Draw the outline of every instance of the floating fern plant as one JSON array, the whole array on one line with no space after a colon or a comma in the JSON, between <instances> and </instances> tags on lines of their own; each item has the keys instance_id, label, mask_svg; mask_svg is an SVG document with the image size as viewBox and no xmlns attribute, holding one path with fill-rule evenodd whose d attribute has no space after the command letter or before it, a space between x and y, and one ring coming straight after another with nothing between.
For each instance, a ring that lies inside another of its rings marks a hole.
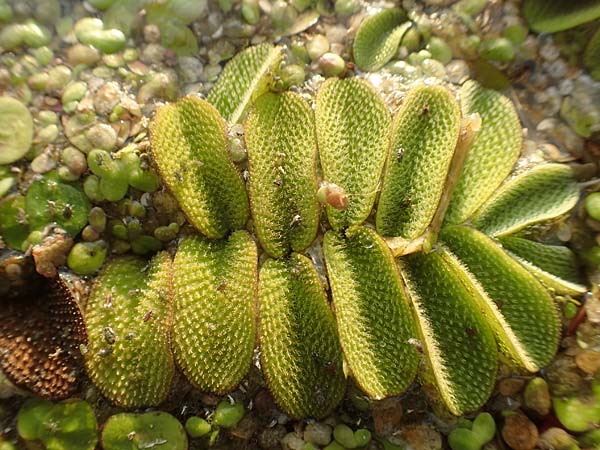
<instances>
[{"instance_id":1,"label":"floating fern plant","mask_svg":"<svg viewBox=\"0 0 600 450\"><path fill-rule=\"evenodd\" d=\"M247 49L229 63L207 100L189 96L159 109L151 126L152 155L161 176L200 235L183 238L172 262L166 254L157 255L148 268L140 260L120 259L109 264L96 282L86 316L90 346L86 355L88 372L112 401L134 407L160 404L171 381L173 361L180 366L185 376L200 389L220 394L233 389L247 373L257 344L263 373L278 405L293 418L322 417L332 412L342 398L349 375L370 398L379 399L404 392L416 378L435 387L441 400L456 415L479 408L492 392L500 353L518 370L534 372L550 362L558 346L560 323L551 292L582 293L568 249L537 243L515 234L537 223L558 218L572 209L578 197L578 188L568 166L541 164L506 180L521 151L521 127L511 101L470 81L460 88L442 83L413 85L394 117L376 89L363 78L329 79L317 90L313 108L305 96L270 89L282 57L282 49L265 44ZM228 154L227 127L244 122L249 178L245 179ZM403 18L390 13L387 39L396 40L394 28ZM152 362L136 364L133 373L123 366L146 357L148 345L152 345ZM323 266L314 258L324 253L327 281L324 287ZM137 313L127 319L126 309ZM382 61L365 61L371 67Z\"/></svg>"}]
</instances>

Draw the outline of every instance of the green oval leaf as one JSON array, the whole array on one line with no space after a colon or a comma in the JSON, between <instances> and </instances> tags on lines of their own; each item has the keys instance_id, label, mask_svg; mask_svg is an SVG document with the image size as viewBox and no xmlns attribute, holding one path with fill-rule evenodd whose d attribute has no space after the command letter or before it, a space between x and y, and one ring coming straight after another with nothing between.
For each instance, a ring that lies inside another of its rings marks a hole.
<instances>
[{"instance_id":1,"label":"green oval leaf","mask_svg":"<svg viewBox=\"0 0 600 450\"><path fill-rule=\"evenodd\" d=\"M247 231L239 231L232 234L228 240L210 241L200 237L186 238L179 246L174 262L174 271L177 275L173 280L174 309L173 328L173 349L176 360L188 379L201 390L219 394L227 392L235 388L249 369L253 353L255 332L255 307L257 267L257 247Z\"/></svg>"},{"instance_id":2,"label":"green oval leaf","mask_svg":"<svg viewBox=\"0 0 600 450\"><path fill-rule=\"evenodd\" d=\"M248 217L249 207L244 185L240 175L228 156L227 147L226 125L216 109L204 100L190 96L160 108L150 126L152 153L163 180L179 202L181 208L193 225L209 238L221 238L229 231L243 228Z\"/></svg>"},{"instance_id":3,"label":"green oval leaf","mask_svg":"<svg viewBox=\"0 0 600 450\"><path fill-rule=\"evenodd\" d=\"M244 113L252 102L267 91L276 74L276 70L283 58L282 48L273 46L267 43L263 43L246 49L235 56L226 66L208 95L207 100L216 108L229 124L240 122L244 117Z\"/></svg>"},{"instance_id":4,"label":"green oval leaf","mask_svg":"<svg viewBox=\"0 0 600 450\"><path fill-rule=\"evenodd\" d=\"M355 78L341 80L334 78L326 81L318 92L315 116L319 153L324 180L337 185L344 189L350 199L346 210L337 210L329 205L326 212L330 223L335 230L362 223L370 214L376 195L379 181L388 150L389 142L390 115L385 104L371 84L363 80Z\"/></svg>"},{"instance_id":5,"label":"green oval leaf","mask_svg":"<svg viewBox=\"0 0 600 450\"><path fill-rule=\"evenodd\" d=\"M460 126L460 112L458 104L453 95L445 87L421 85L414 88L405 99L400 110L394 118L390 147L376 219L378 232L383 236L398 237L411 240L422 234L430 223L435 213L446 183L447 174L459 136Z\"/></svg>"},{"instance_id":6,"label":"green oval leaf","mask_svg":"<svg viewBox=\"0 0 600 450\"><path fill-rule=\"evenodd\" d=\"M494 192L506 178L519 157L522 144L522 130L518 116L510 100L501 94L494 90L482 88L476 81L467 81L460 90L462 114L466 116L473 114L479 114L481 121L481 126L469 151L452 196L444 221L449 224L457 224L465 222Z\"/></svg>"},{"instance_id":7,"label":"green oval leaf","mask_svg":"<svg viewBox=\"0 0 600 450\"><path fill-rule=\"evenodd\" d=\"M540 222L552 219L566 213L574 207L579 197L579 189L570 168L566 165L556 164L542 164L521 174L506 182L497 192L476 214L473 219L473 225L484 233L494 237L511 234L527 226Z\"/></svg>"},{"instance_id":8,"label":"green oval leaf","mask_svg":"<svg viewBox=\"0 0 600 450\"><path fill-rule=\"evenodd\" d=\"M0 123L2 123L2 129L0 129L0 165L10 164L22 158L28 151L31 145L33 137L33 120L28 108L18 100L14 98L6 96L0 96Z\"/></svg>"},{"instance_id":9,"label":"green oval leaf","mask_svg":"<svg viewBox=\"0 0 600 450\"><path fill-rule=\"evenodd\" d=\"M532 372L539 370L550 362L557 349L560 332L560 324L555 306L549 293L530 273L503 251L501 247L490 238L475 229L460 226L446 227L440 236L450 251L444 250L444 255L449 261L462 270L465 278L471 280L479 293L480 305L496 335L499 347L516 365Z\"/></svg>"},{"instance_id":10,"label":"green oval leaf","mask_svg":"<svg viewBox=\"0 0 600 450\"><path fill-rule=\"evenodd\" d=\"M102 432L102 449L107 450L133 450L157 448L164 450L186 450L188 446L188 439L182 424L173 416L164 412L155 411L142 414L122 413L111 416L104 425Z\"/></svg>"},{"instance_id":11,"label":"green oval leaf","mask_svg":"<svg viewBox=\"0 0 600 450\"><path fill-rule=\"evenodd\" d=\"M248 152L250 177L249 188L250 201L256 232L262 246L271 256L280 257L292 250L300 251L309 246L316 236L319 217L319 205L316 199L317 182L316 177L316 156L317 150L313 111L308 103L296 94L289 92L281 94L266 94L258 99L245 124L245 136Z\"/></svg>"},{"instance_id":12,"label":"green oval leaf","mask_svg":"<svg viewBox=\"0 0 600 450\"><path fill-rule=\"evenodd\" d=\"M521 263L541 281L548 288L558 293L574 295L579 295L586 292L587 288L580 283L580 277L576 270L577 266L575 254L569 249L562 246L548 245L517 237L508 236L499 239L502 245L515 259Z\"/></svg>"},{"instance_id":13,"label":"green oval leaf","mask_svg":"<svg viewBox=\"0 0 600 450\"><path fill-rule=\"evenodd\" d=\"M473 297L477 295L472 285L466 281L457 268L447 263L439 254L433 252L427 255L421 253L412 255L399 261L408 287L409 295L421 332L423 348L430 373L441 397L448 408L454 415L461 415L468 411L477 410L487 401L495 384L497 365L497 349L494 335Z\"/></svg>"},{"instance_id":14,"label":"green oval leaf","mask_svg":"<svg viewBox=\"0 0 600 450\"><path fill-rule=\"evenodd\" d=\"M352 373L360 388L373 398L379 399L402 393L412 382L416 373L418 361L417 350L408 341L418 336L410 311L403 285L391 252L380 237L371 229L364 227L351 227L345 233L327 232L324 241L324 251L342 348Z\"/></svg>"},{"instance_id":15,"label":"green oval leaf","mask_svg":"<svg viewBox=\"0 0 600 450\"><path fill-rule=\"evenodd\" d=\"M55 223L72 236L76 236L86 224L90 208L90 204L84 193L78 188L56 180L51 176L47 176L32 183L26 193L25 206L27 217L31 230L41 230L50 224Z\"/></svg>"},{"instance_id":16,"label":"green oval leaf","mask_svg":"<svg viewBox=\"0 0 600 450\"><path fill-rule=\"evenodd\" d=\"M329 415L340 401L345 391L345 378L342 365L342 352L338 338L334 316L329 307L326 296L312 262L304 256L294 253L289 259L267 260L260 270L259 295L260 318L261 365L271 391L280 407L289 415L296 418L314 417L319 418Z\"/></svg>"},{"instance_id":17,"label":"green oval leaf","mask_svg":"<svg viewBox=\"0 0 600 450\"><path fill-rule=\"evenodd\" d=\"M165 251L154 256L150 264L137 257L124 257L113 260L106 265L95 281L86 307L85 322L89 340L84 356L88 375L101 392L113 403L126 407L152 406L161 403L169 393L174 372L174 364L170 344L171 310L171 258Z\"/></svg>"},{"instance_id":18,"label":"green oval leaf","mask_svg":"<svg viewBox=\"0 0 600 450\"><path fill-rule=\"evenodd\" d=\"M523 6L523 15L532 29L537 32L553 33L559 31L565 30L600 17L600 3L596 0L579 0L576 2L565 0L525 0Z\"/></svg>"},{"instance_id":19,"label":"green oval leaf","mask_svg":"<svg viewBox=\"0 0 600 450\"><path fill-rule=\"evenodd\" d=\"M355 62L360 69L367 71L375 71L382 67L394 56L403 37L406 29L400 26L407 18L406 14L403 10L396 8L384 10L365 19L359 26L353 45L353 53Z\"/></svg>"}]
</instances>

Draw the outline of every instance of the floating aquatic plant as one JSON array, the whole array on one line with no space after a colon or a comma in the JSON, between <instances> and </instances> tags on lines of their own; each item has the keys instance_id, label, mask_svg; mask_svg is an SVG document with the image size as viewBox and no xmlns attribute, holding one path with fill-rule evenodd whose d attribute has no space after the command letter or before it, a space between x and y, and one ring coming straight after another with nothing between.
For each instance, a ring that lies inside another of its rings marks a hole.
<instances>
[{"instance_id":1,"label":"floating aquatic plant","mask_svg":"<svg viewBox=\"0 0 600 450\"><path fill-rule=\"evenodd\" d=\"M142 414L121 413L111 416L104 425L101 439L103 450L134 450L157 447L166 450L184 450L188 448L187 436L183 427L177 419L168 413L160 412L150 412Z\"/></svg>"},{"instance_id":2,"label":"floating aquatic plant","mask_svg":"<svg viewBox=\"0 0 600 450\"><path fill-rule=\"evenodd\" d=\"M160 108L151 125L152 154L160 174L193 225L203 236L186 236L179 244L173 265L152 263L146 274L141 261L123 258L109 265L95 283L88 322L91 344L86 356L89 374L111 400L129 405L156 404L166 393L150 397L141 394L169 386L168 372L151 365L168 360L171 351L186 377L200 389L221 394L236 387L249 368L254 343L256 299L258 303L260 362L266 381L280 407L292 417L326 417L340 401L349 374L366 394L377 399L404 392L419 373L422 382L435 387L441 400L454 415L478 409L488 398L494 385L499 352L519 370L535 372L549 362L558 348L559 319L549 289L580 292L569 251L511 235L530 226L560 217L573 207L579 195L569 167L550 163L536 166L505 181L515 163L521 147L521 128L512 104L500 94L468 81L461 89L443 84L413 86L393 120L386 104L371 84L359 78L326 80L317 91L314 115L307 101L272 82L280 57L280 49L266 44L246 50L231 60L207 101L191 96ZM227 151L227 124L238 127L247 115L244 128L249 160L246 184ZM153 293L153 280L166 279L173 270L172 290L163 290L162 308L147 306L160 321L146 325L137 292ZM317 239L319 219L317 200L325 205L329 230ZM152 340L127 339L130 322L147 330ZM319 276L321 248L324 255L332 305ZM115 371L111 358L138 369ZM135 308L134 316L116 311L121 307ZM243 228L256 232L260 248ZM167 316L172 304L173 326ZM317 148L321 172L316 166Z\"/></svg>"},{"instance_id":3,"label":"floating aquatic plant","mask_svg":"<svg viewBox=\"0 0 600 450\"><path fill-rule=\"evenodd\" d=\"M549 32L551 33L568 29L593 20L600 17L600 4L595 0L580 0L574 4L566 0L525 0L523 6L523 15L528 22L532 29L538 32Z\"/></svg>"},{"instance_id":4,"label":"floating aquatic plant","mask_svg":"<svg viewBox=\"0 0 600 450\"><path fill-rule=\"evenodd\" d=\"M71 399L56 403L35 398L27 401L20 409L17 418L17 429L19 434L26 442L39 441L48 449L75 450L92 450L96 447L97 439L97 425L96 418L91 406L86 401Z\"/></svg>"}]
</instances>

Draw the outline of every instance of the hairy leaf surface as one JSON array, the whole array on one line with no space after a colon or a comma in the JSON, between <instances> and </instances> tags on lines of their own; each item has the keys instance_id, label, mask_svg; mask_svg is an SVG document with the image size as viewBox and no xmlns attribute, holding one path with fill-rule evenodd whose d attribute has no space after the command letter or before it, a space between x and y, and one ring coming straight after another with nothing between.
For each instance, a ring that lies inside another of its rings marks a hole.
<instances>
[{"instance_id":1,"label":"hairy leaf surface","mask_svg":"<svg viewBox=\"0 0 600 450\"><path fill-rule=\"evenodd\" d=\"M345 388L345 380L342 364L342 352L338 337L334 316L328 305L327 298L312 262L307 257L294 253L287 259L267 260L261 268L259 286L261 365L271 391L280 407L290 415L297 418L314 417L320 418L330 414L342 398Z\"/></svg>"},{"instance_id":2,"label":"hairy leaf surface","mask_svg":"<svg viewBox=\"0 0 600 450\"><path fill-rule=\"evenodd\" d=\"M372 209L389 144L390 115L385 104L372 86L366 81L355 78L341 80L333 78L326 81L318 92L315 118L320 159L325 181L336 184L345 190L349 197L349 205L343 212L327 206L327 214L330 223L335 230L362 223L368 216Z\"/></svg>"},{"instance_id":3,"label":"hairy leaf surface","mask_svg":"<svg viewBox=\"0 0 600 450\"><path fill-rule=\"evenodd\" d=\"M171 284L172 262L167 252L161 252L154 257L148 266L146 261L133 257L122 257L109 262L95 281L86 307L85 322L89 340L88 348L84 353L88 375L104 396L117 405L130 408L156 405L164 401L169 392L174 371L173 357L170 346L171 308Z\"/></svg>"},{"instance_id":4,"label":"hairy leaf surface","mask_svg":"<svg viewBox=\"0 0 600 450\"><path fill-rule=\"evenodd\" d=\"M473 220L474 226L486 234L493 236L501 236L511 234L529 225L555 218L567 212L576 205L579 195L579 190L571 170L568 166L559 164L543 164L519 175L505 183L498 191L476 214Z\"/></svg>"},{"instance_id":5,"label":"hairy leaf surface","mask_svg":"<svg viewBox=\"0 0 600 450\"><path fill-rule=\"evenodd\" d=\"M501 247L490 238L475 229L459 226L444 228L441 236L448 249L445 256L464 272L464 276L470 279L478 289L483 300L481 306L488 317L489 322L495 331L500 349L517 365L529 371L536 371L550 362L557 349L560 330L560 325L556 309L551 296L535 277L503 251Z\"/></svg>"},{"instance_id":6,"label":"hairy leaf surface","mask_svg":"<svg viewBox=\"0 0 600 450\"><path fill-rule=\"evenodd\" d=\"M283 57L282 48L263 43L246 49L237 54L226 66L208 95L207 100L216 108L229 124L234 124L242 120L247 109L252 102L261 95L268 91L269 85L275 77L276 71Z\"/></svg>"},{"instance_id":7,"label":"hairy leaf surface","mask_svg":"<svg viewBox=\"0 0 600 450\"><path fill-rule=\"evenodd\" d=\"M300 251L309 246L316 236L319 217L319 205L316 199L317 182L316 177L316 138L313 112L309 104L298 95L290 92L280 94L266 94L258 99L245 125L245 133L249 162L250 181L249 188L251 207L257 235L263 248L272 256L280 257L292 250Z\"/></svg>"},{"instance_id":8,"label":"hairy leaf surface","mask_svg":"<svg viewBox=\"0 0 600 450\"><path fill-rule=\"evenodd\" d=\"M390 147L377 214L377 230L381 235L414 239L424 232L434 216L445 185L447 174L458 139L460 128L460 113L458 104L453 95L445 87L420 85L408 94L394 120Z\"/></svg>"},{"instance_id":9,"label":"hairy leaf surface","mask_svg":"<svg viewBox=\"0 0 600 450\"><path fill-rule=\"evenodd\" d=\"M386 9L372 16L366 18L359 26L353 45L353 51L354 61L360 69L367 71L373 71L377 70L387 63L395 54L406 30L400 26L407 18L406 13L400 9L395 8L393 9Z\"/></svg>"},{"instance_id":10,"label":"hairy leaf surface","mask_svg":"<svg viewBox=\"0 0 600 450\"><path fill-rule=\"evenodd\" d=\"M534 31L539 32L553 33L559 31L565 30L600 17L600 3L596 0L579 0L576 2L565 0L525 0L523 7L523 14L529 25Z\"/></svg>"},{"instance_id":11,"label":"hairy leaf surface","mask_svg":"<svg viewBox=\"0 0 600 450\"><path fill-rule=\"evenodd\" d=\"M575 254L569 249L563 246L548 245L517 237L506 236L500 239L503 248L519 261L549 288L559 293L577 295L586 292L586 287L580 283L580 277L576 270L577 266Z\"/></svg>"},{"instance_id":12,"label":"hairy leaf surface","mask_svg":"<svg viewBox=\"0 0 600 450\"><path fill-rule=\"evenodd\" d=\"M249 207L244 185L239 173L229 158L227 149L226 125L218 111L207 102L196 97L186 97L175 103L164 106L159 109L150 127L152 150L153 155L163 180L177 199L181 208L193 225L201 232L211 238L221 238L229 231L243 228L248 217Z\"/></svg>"},{"instance_id":13,"label":"hairy leaf surface","mask_svg":"<svg viewBox=\"0 0 600 450\"><path fill-rule=\"evenodd\" d=\"M177 275L173 280L174 308L173 347L176 360L188 379L201 390L219 394L232 390L241 380L249 368L253 352L255 333L255 305L257 278L257 246L246 231L239 231L232 234L228 240L210 241L201 237L188 237L180 244L174 262L174 271Z\"/></svg>"},{"instance_id":14,"label":"hairy leaf surface","mask_svg":"<svg viewBox=\"0 0 600 450\"><path fill-rule=\"evenodd\" d=\"M416 349L409 343L409 339L418 337L401 279L391 252L380 237L370 228L356 226L348 229L345 234L328 231L324 240L324 251L342 347L347 361L358 384L369 396L378 399L401 393L412 383L417 370L418 358Z\"/></svg>"},{"instance_id":15,"label":"hairy leaf surface","mask_svg":"<svg viewBox=\"0 0 600 450\"><path fill-rule=\"evenodd\" d=\"M482 88L476 81L467 81L462 87L460 92L461 100L461 108L464 116L477 113L481 119L481 127L468 153L457 183L448 209L446 213L445 222L451 224L463 223L489 198L509 174L520 154L522 143L522 131L518 116L510 100L495 90Z\"/></svg>"},{"instance_id":16,"label":"hairy leaf surface","mask_svg":"<svg viewBox=\"0 0 600 450\"><path fill-rule=\"evenodd\" d=\"M473 298L478 295L476 289L464 279L463 274L454 266L448 263L438 254L434 252L427 255L421 253L412 255L400 261L409 291L409 297L414 307L421 331L423 348L438 390L447 407L453 414L460 415L467 411L473 411L481 407L489 397L495 383L497 364L497 349L494 335Z\"/></svg>"}]
</instances>

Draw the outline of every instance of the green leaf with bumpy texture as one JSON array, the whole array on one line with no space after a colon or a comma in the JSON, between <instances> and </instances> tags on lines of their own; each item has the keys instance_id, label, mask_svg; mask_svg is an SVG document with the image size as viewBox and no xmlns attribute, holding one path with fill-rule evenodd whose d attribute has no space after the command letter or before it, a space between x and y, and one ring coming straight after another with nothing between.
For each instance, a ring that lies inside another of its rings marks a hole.
<instances>
[{"instance_id":1,"label":"green leaf with bumpy texture","mask_svg":"<svg viewBox=\"0 0 600 450\"><path fill-rule=\"evenodd\" d=\"M334 304L341 344L347 361L358 384L371 398L379 399L401 393L411 384L416 374L418 362L417 350L409 343L409 339L418 337L401 279L391 252L381 238L370 228L357 226L349 228L344 234L331 231L326 233L324 241L324 252Z\"/></svg>"},{"instance_id":2,"label":"green leaf with bumpy texture","mask_svg":"<svg viewBox=\"0 0 600 450\"><path fill-rule=\"evenodd\" d=\"M387 63L395 54L406 30L400 26L407 18L406 13L400 9L395 8L393 9L387 9L365 19L359 27L353 45L353 49L354 61L360 69L367 71L373 71L377 70Z\"/></svg>"},{"instance_id":3,"label":"green leaf with bumpy texture","mask_svg":"<svg viewBox=\"0 0 600 450\"><path fill-rule=\"evenodd\" d=\"M497 364L497 347L493 333L473 298L478 295L472 284L466 283L463 276L456 267L447 263L436 251L426 255L421 253L412 255L399 261L405 278L409 293L420 327L424 352L440 396L453 414L458 415L478 409L487 401L495 383Z\"/></svg>"},{"instance_id":4,"label":"green leaf with bumpy texture","mask_svg":"<svg viewBox=\"0 0 600 450\"><path fill-rule=\"evenodd\" d=\"M482 88L476 81L467 81L461 89L461 108L464 116L477 113L481 119L481 126L469 151L452 196L450 204L445 217L445 222L449 224L460 224L467 220L493 193L509 174L519 156L522 143L522 130L518 116L510 100L494 90Z\"/></svg>"},{"instance_id":5,"label":"green leaf with bumpy texture","mask_svg":"<svg viewBox=\"0 0 600 450\"><path fill-rule=\"evenodd\" d=\"M411 240L422 234L430 223L435 213L446 182L447 174L458 139L460 128L460 112L458 104L453 95L445 87L421 85L416 87L408 94L394 120L390 149L377 211L377 230L382 236L399 237Z\"/></svg>"},{"instance_id":6,"label":"green leaf with bumpy texture","mask_svg":"<svg viewBox=\"0 0 600 450\"><path fill-rule=\"evenodd\" d=\"M484 233L495 237L511 234L529 225L555 218L567 212L574 207L579 197L579 190L571 170L568 166L560 164L544 164L536 167L506 182L490 200L478 211L473 219L473 225Z\"/></svg>"},{"instance_id":7,"label":"green leaf with bumpy texture","mask_svg":"<svg viewBox=\"0 0 600 450\"><path fill-rule=\"evenodd\" d=\"M174 371L173 358L170 347L171 305L171 258L166 252L161 252L154 257L149 265L145 260L132 257L123 257L109 262L95 281L86 308L85 321L89 344L84 356L89 377L103 394L115 404L130 408L156 405L164 401L169 392Z\"/></svg>"},{"instance_id":8,"label":"green leaf with bumpy texture","mask_svg":"<svg viewBox=\"0 0 600 450\"><path fill-rule=\"evenodd\" d=\"M590 39L586 47L583 58L584 63L589 70L591 75L596 81L600 81L600 28L598 28Z\"/></svg>"},{"instance_id":9,"label":"green leaf with bumpy texture","mask_svg":"<svg viewBox=\"0 0 600 450\"><path fill-rule=\"evenodd\" d=\"M344 189L349 198L348 208L340 211L328 205L327 210L328 219L333 228L337 230L362 223L368 216L373 206L381 174L389 146L390 115L385 104L373 87L366 81L355 78L341 80L333 78L326 81L318 92L315 116L319 153L324 180L337 185Z\"/></svg>"},{"instance_id":10,"label":"green leaf with bumpy texture","mask_svg":"<svg viewBox=\"0 0 600 450\"><path fill-rule=\"evenodd\" d=\"M316 177L316 138L314 122L314 114L309 104L297 94L287 92L280 94L266 94L258 99L245 124L245 136L248 154L250 175L249 190L252 213L257 234L262 246L271 256L280 257L292 250L300 251L309 246L316 236L319 218L319 205L316 199L317 182Z\"/></svg>"},{"instance_id":11,"label":"green leaf with bumpy texture","mask_svg":"<svg viewBox=\"0 0 600 450\"><path fill-rule=\"evenodd\" d=\"M470 280L480 293L480 307L488 317L488 322L495 331L500 349L518 366L532 372L537 371L551 361L557 349L560 330L560 325L555 305L549 293L535 277L503 251L501 247L490 238L475 229L459 226L444 228L440 236L450 251L444 250L444 256L464 272L464 276Z\"/></svg>"},{"instance_id":12,"label":"green leaf with bumpy texture","mask_svg":"<svg viewBox=\"0 0 600 450\"><path fill-rule=\"evenodd\" d=\"M215 106L228 123L233 124L243 119L245 111L256 98L268 91L269 85L275 77L276 71L283 57L282 48L265 43L256 46L250 47L239 53L227 64L207 97L208 102Z\"/></svg>"},{"instance_id":13,"label":"green leaf with bumpy texture","mask_svg":"<svg viewBox=\"0 0 600 450\"><path fill-rule=\"evenodd\" d=\"M578 0L576 3L568 0L525 0L523 7L523 14L529 25L534 31L539 32L553 33L559 31L565 30L600 17L600 3L596 0Z\"/></svg>"},{"instance_id":14,"label":"green leaf with bumpy texture","mask_svg":"<svg viewBox=\"0 0 600 450\"><path fill-rule=\"evenodd\" d=\"M228 392L237 386L250 367L253 352L255 333L255 305L257 278L257 246L246 231L239 231L232 234L228 240L210 241L201 237L186 238L179 246L174 262L174 271L177 275L173 281L174 304L173 347L176 360L188 379L201 390L218 394Z\"/></svg>"},{"instance_id":15,"label":"green leaf with bumpy texture","mask_svg":"<svg viewBox=\"0 0 600 450\"><path fill-rule=\"evenodd\" d=\"M586 287L580 283L580 278L577 272L577 263L575 255L571 250L563 246L548 245L517 237L508 236L500 239L503 248L535 275L544 285L556 292L564 294L578 295L586 292Z\"/></svg>"},{"instance_id":16,"label":"green leaf with bumpy texture","mask_svg":"<svg viewBox=\"0 0 600 450\"><path fill-rule=\"evenodd\" d=\"M150 126L152 150L153 155L164 182L174 195L191 223L201 232L211 238L221 238L229 231L243 228L248 217L249 207L244 185L240 175L228 156L227 147L226 125L216 109L204 100L191 96L160 108Z\"/></svg>"},{"instance_id":17,"label":"green leaf with bumpy texture","mask_svg":"<svg viewBox=\"0 0 600 450\"><path fill-rule=\"evenodd\" d=\"M340 401L345 391L345 378L342 365L342 352L338 338L335 320L315 268L307 257L294 253L287 259L267 260L261 268L259 286L261 365L271 391L278 405L289 415L296 418L314 417L320 418L329 415Z\"/></svg>"}]
</instances>

